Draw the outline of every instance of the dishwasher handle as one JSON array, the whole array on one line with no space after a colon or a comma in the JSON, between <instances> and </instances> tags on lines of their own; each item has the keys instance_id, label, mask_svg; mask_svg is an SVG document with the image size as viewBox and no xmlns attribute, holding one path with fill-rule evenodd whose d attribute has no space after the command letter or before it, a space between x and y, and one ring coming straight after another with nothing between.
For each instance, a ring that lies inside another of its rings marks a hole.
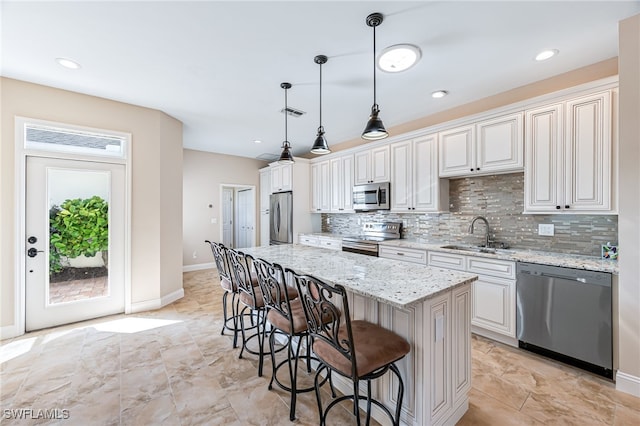
<instances>
[{"instance_id":1,"label":"dishwasher handle","mask_svg":"<svg viewBox=\"0 0 640 426\"><path fill-rule=\"evenodd\" d=\"M611 274L603 272L592 271L545 265L519 262L517 266L517 274L522 274L581 282L585 284L597 285L605 287L611 287Z\"/></svg>"}]
</instances>

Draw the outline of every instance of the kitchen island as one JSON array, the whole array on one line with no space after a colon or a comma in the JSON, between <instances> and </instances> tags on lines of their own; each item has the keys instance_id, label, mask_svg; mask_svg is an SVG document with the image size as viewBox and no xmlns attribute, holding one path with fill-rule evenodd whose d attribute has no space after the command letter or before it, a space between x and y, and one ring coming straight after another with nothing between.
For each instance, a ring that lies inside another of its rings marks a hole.
<instances>
[{"instance_id":1,"label":"kitchen island","mask_svg":"<svg viewBox=\"0 0 640 426\"><path fill-rule=\"evenodd\" d=\"M266 247L241 249L246 253L304 274L313 275L330 283L343 285L348 291L351 314L356 319L362 319L379 324L406 338L412 347L410 353L397 363L405 383L405 394L402 406L402 422L408 425L428 425L455 424L467 410L471 376L471 284L478 276L468 273L405 263L386 259L299 245L278 245ZM374 397L391 407L395 407L396 383L392 376L385 376L373 386ZM387 421L382 412L374 409L374 417L384 425ZM350 384L336 380L337 387L344 392L349 392Z\"/></svg>"}]
</instances>

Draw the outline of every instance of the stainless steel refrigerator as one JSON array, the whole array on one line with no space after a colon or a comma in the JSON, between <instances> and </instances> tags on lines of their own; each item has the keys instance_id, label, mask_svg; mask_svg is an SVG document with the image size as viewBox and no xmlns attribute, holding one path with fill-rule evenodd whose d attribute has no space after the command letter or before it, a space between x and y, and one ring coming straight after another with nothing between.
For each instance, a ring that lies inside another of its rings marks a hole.
<instances>
[{"instance_id":1,"label":"stainless steel refrigerator","mask_svg":"<svg viewBox=\"0 0 640 426\"><path fill-rule=\"evenodd\" d=\"M270 200L270 245L283 244L289 244L293 243L292 219L292 192L271 193Z\"/></svg>"}]
</instances>

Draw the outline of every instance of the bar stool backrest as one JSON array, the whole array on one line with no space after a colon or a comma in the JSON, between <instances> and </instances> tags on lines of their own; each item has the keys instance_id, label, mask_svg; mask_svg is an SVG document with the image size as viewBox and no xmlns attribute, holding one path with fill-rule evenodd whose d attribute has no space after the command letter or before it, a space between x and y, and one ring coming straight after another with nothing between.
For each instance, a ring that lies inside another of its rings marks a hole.
<instances>
[{"instance_id":1,"label":"bar stool backrest","mask_svg":"<svg viewBox=\"0 0 640 426\"><path fill-rule=\"evenodd\" d=\"M293 330L293 320L289 295L286 290L285 275L282 266L276 263L273 264L263 259L254 259L253 262L259 285L264 299L264 303L267 308L274 310L290 321L290 329Z\"/></svg>"},{"instance_id":2,"label":"bar stool backrest","mask_svg":"<svg viewBox=\"0 0 640 426\"><path fill-rule=\"evenodd\" d=\"M252 298L254 306L258 306L255 290L251 278L251 268L249 263L249 259L253 260L252 257L234 249L228 248L228 258L231 271L236 285L239 291L245 293Z\"/></svg>"},{"instance_id":3,"label":"bar stool backrest","mask_svg":"<svg viewBox=\"0 0 640 426\"><path fill-rule=\"evenodd\" d=\"M207 241L211 246L211 247L216 264L217 270L221 280L225 279L229 282L235 287L230 271L227 254L228 250L222 243L213 242Z\"/></svg>"},{"instance_id":4,"label":"bar stool backrest","mask_svg":"<svg viewBox=\"0 0 640 426\"><path fill-rule=\"evenodd\" d=\"M286 273L291 273L298 289L310 334L314 343L321 341L331 346L351 364L351 376L355 378L357 370L347 293L344 287L337 284L332 286L315 277L308 275L300 275L288 268ZM332 364L331 360L323 360Z\"/></svg>"}]
</instances>

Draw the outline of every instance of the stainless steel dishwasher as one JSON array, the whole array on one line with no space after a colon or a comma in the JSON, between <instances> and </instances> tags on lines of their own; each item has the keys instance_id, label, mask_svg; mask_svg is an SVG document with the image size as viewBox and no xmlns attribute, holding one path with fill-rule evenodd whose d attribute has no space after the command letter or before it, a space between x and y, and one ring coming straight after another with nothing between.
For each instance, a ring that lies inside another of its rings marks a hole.
<instances>
[{"instance_id":1,"label":"stainless steel dishwasher","mask_svg":"<svg viewBox=\"0 0 640 426\"><path fill-rule=\"evenodd\" d=\"M527 263L517 263L517 280L516 284L517 304L517 337L520 347L581 368L611 379L613 375L612 354L612 307L611 274L599 272Z\"/></svg>"}]
</instances>

